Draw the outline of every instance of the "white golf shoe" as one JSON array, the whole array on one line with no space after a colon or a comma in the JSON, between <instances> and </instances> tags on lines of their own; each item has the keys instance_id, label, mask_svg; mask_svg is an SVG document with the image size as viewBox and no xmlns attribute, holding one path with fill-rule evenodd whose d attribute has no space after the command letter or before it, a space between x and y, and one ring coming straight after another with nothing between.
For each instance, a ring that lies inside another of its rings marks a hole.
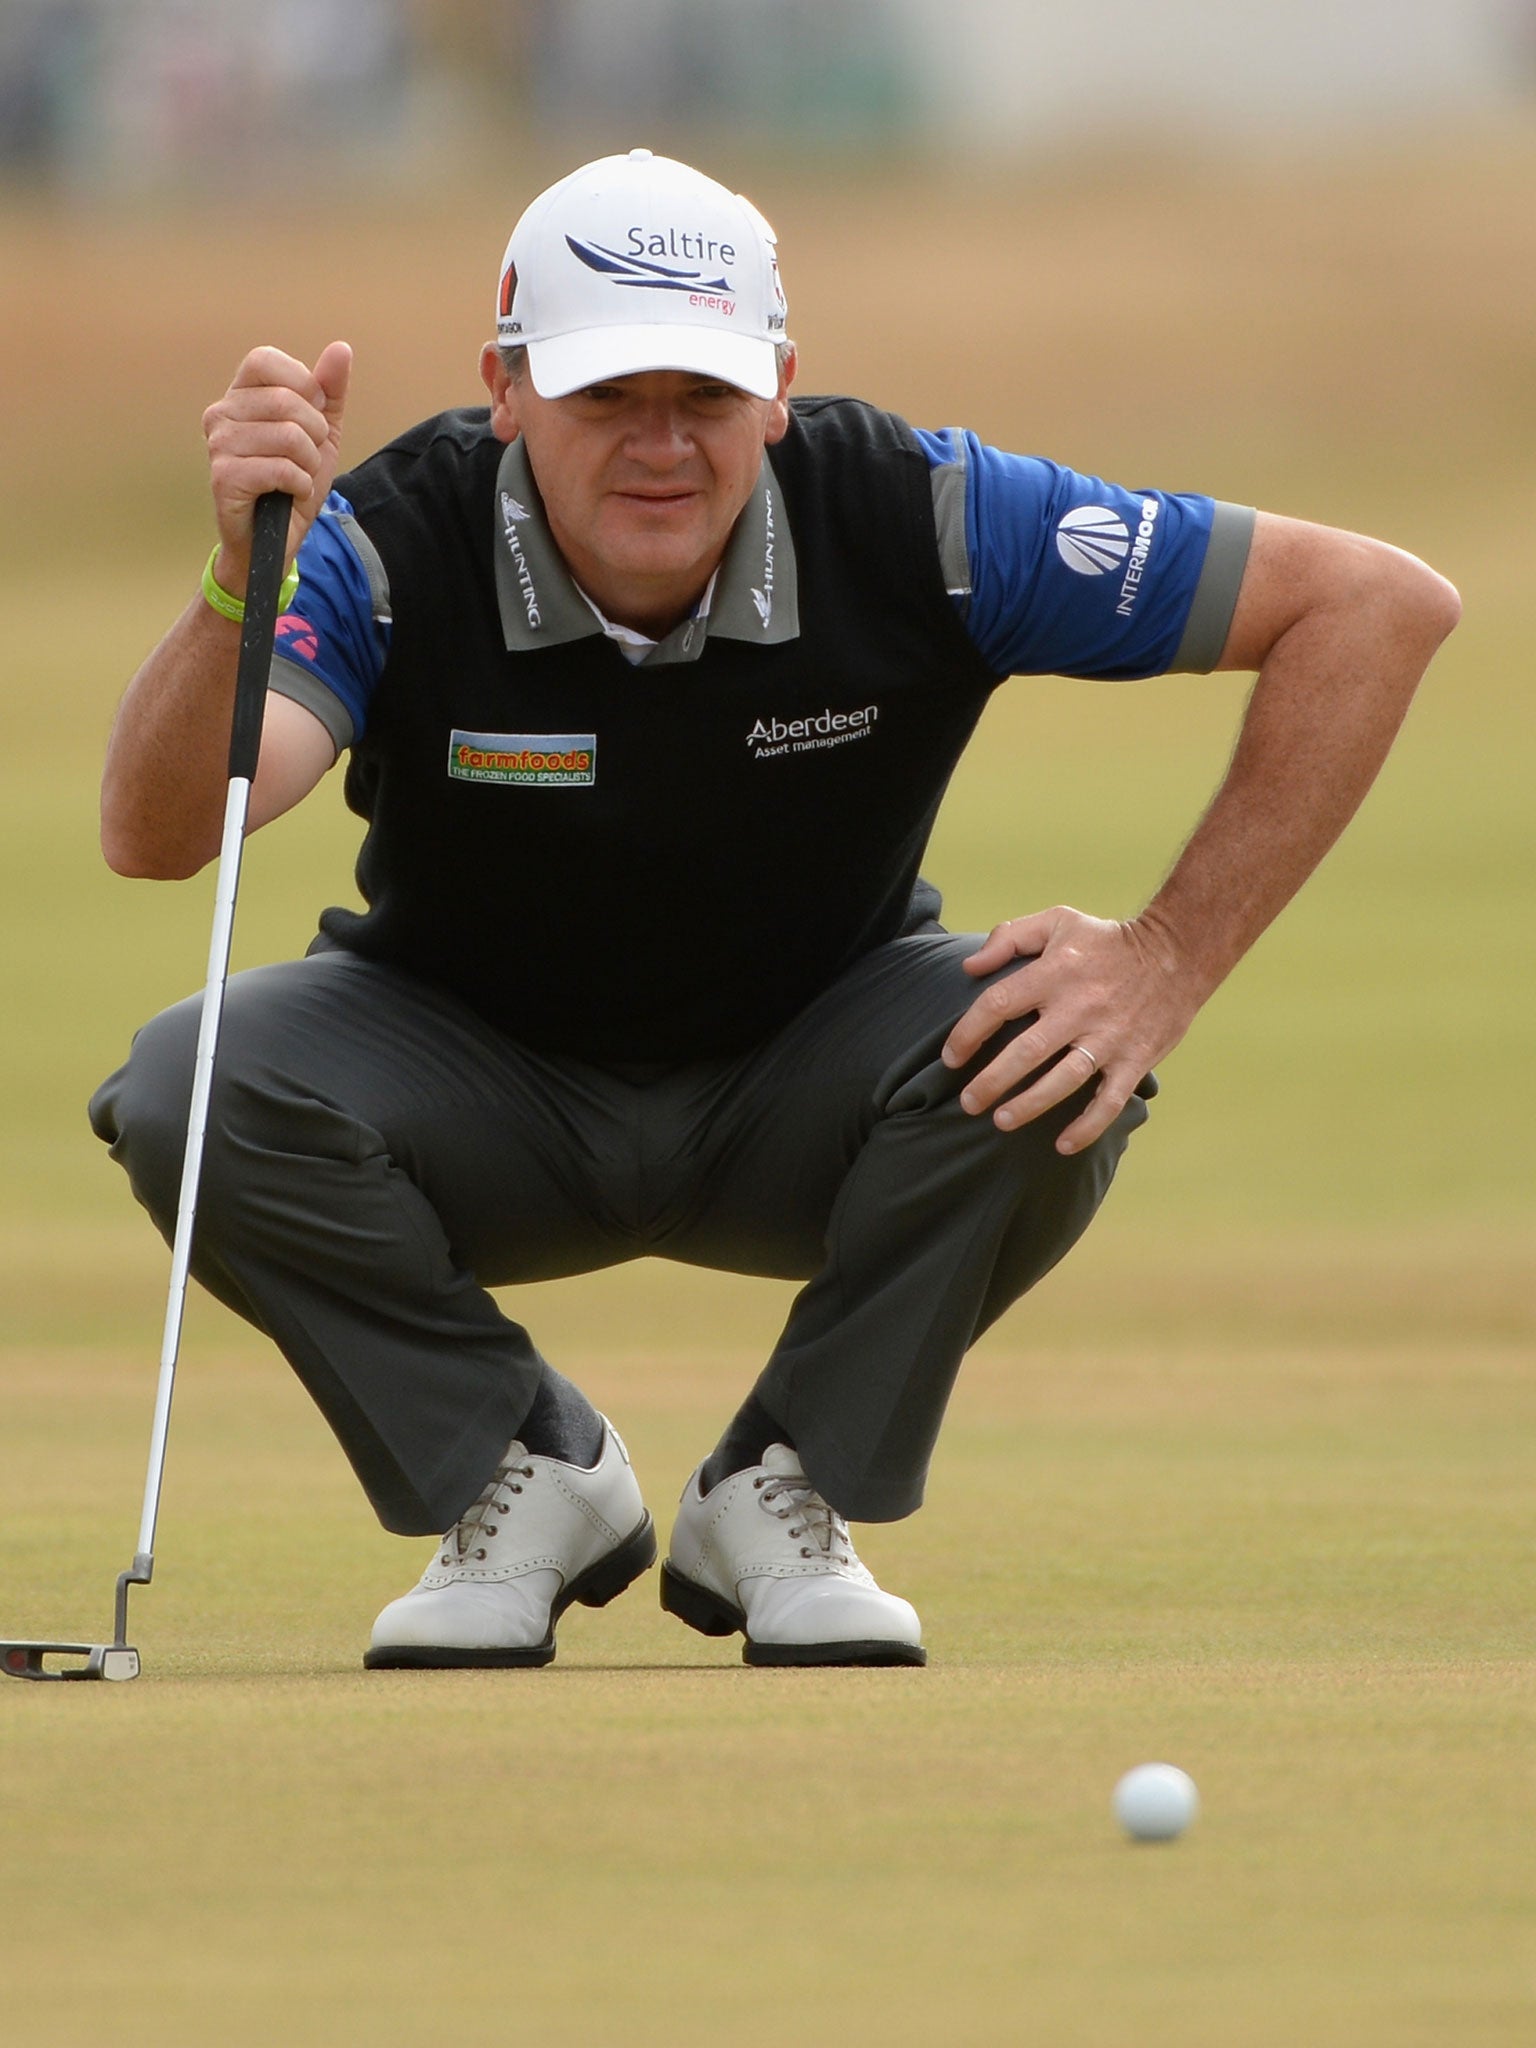
<instances>
[{"instance_id":1,"label":"white golf shoe","mask_svg":"<svg viewBox=\"0 0 1536 2048\"><path fill-rule=\"evenodd\" d=\"M443 1538L436 1555L416 1587L384 1608L374 1624L366 1668L539 1667L555 1657L554 1624L573 1601L596 1607L606 1605L655 1562L658 1544L623 1442L605 1420L602 1455L590 1470L529 1452L515 1440L477 1501Z\"/></svg>"},{"instance_id":2,"label":"white golf shoe","mask_svg":"<svg viewBox=\"0 0 1536 2048\"><path fill-rule=\"evenodd\" d=\"M767 1448L763 1463L726 1478L705 1495L697 1470L685 1488L661 1581L662 1606L702 1634L721 1636L743 1631L745 1663L776 1666L924 1664L920 1619L909 1602L884 1592L856 1556L847 1525L811 1485L794 1450L778 1443Z\"/></svg>"}]
</instances>

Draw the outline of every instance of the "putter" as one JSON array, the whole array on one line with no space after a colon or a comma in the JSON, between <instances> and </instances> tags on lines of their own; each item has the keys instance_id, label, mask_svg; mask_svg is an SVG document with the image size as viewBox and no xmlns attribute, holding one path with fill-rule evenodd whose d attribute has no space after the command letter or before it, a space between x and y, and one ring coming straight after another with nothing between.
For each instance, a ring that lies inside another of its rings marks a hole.
<instances>
[{"instance_id":1,"label":"putter","mask_svg":"<svg viewBox=\"0 0 1536 2048\"><path fill-rule=\"evenodd\" d=\"M257 767L291 503L286 494L268 492L256 503L250 568L235 691L225 818L216 879L213 929L200 1020L154 1416L138 1545L132 1565L117 1579L113 1639L104 1645L46 1641L0 1641L0 1672L35 1680L131 1680L140 1674L139 1653L126 1639L129 1588L151 1583L169 1421L189 1273L196 1205L214 1064L230 956L233 916L251 787Z\"/></svg>"}]
</instances>

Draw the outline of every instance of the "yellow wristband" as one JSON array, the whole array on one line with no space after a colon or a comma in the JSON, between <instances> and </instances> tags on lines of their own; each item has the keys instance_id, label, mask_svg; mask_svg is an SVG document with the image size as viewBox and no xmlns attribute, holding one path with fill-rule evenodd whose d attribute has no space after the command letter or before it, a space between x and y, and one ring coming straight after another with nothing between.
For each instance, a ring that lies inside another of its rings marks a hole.
<instances>
[{"instance_id":1,"label":"yellow wristband","mask_svg":"<svg viewBox=\"0 0 1536 2048\"><path fill-rule=\"evenodd\" d=\"M242 623L245 615L245 602L222 589L214 577L214 568L222 544L215 544L202 576L202 594L208 605L225 618L236 623ZM278 608L280 614L290 607L299 587L300 575L296 562L289 570L280 588Z\"/></svg>"}]
</instances>

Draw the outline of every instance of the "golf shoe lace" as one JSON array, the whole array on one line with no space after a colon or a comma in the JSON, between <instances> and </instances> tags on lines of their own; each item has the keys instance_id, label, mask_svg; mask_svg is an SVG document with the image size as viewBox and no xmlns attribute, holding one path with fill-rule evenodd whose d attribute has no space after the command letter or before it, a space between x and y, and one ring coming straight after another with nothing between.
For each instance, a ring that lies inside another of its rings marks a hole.
<instances>
[{"instance_id":1,"label":"golf shoe lace","mask_svg":"<svg viewBox=\"0 0 1536 2048\"><path fill-rule=\"evenodd\" d=\"M835 1564L850 1566L856 1565L850 1533L845 1521L803 1476L777 1474L757 1477L753 1483L764 1511L789 1524L787 1535L801 1542L801 1556L808 1559L819 1553Z\"/></svg>"},{"instance_id":2,"label":"golf shoe lace","mask_svg":"<svg viewBox=\"0 0 1536 2048\"><path fill-rule=\"evenodd\" d=\"M472 1555L477 1562L488 1558L488 1542L498 1534L501 1519L511 1512L510 1495L520 1494L524 1490L521 1482L534 1476L533 1466L520 1462L523 1453L521 1445L514 1444L477 1500L443 1539L444 1549L441 1565L450 1566Z\"/></svg>"}]
</instances>

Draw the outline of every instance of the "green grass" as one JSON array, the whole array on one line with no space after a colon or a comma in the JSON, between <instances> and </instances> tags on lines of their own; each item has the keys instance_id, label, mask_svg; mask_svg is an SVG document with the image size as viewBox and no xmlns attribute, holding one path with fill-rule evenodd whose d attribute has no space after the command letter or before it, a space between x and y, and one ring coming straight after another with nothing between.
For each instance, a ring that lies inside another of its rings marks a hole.
<instances>
[{"instance_id":1,"label":"green grass","mask_svg":"<svg viewBox=\"0 0 1536 2048\"><path fill-rule=\"evenodd\" d=\"M10 1883L4 1934L9 2015L41 2029L63 1984L81 2011L47 2038L87 2042L107 2001L120 2040L438 2042L498 2018L550 2042L734 2039L767 2047L793 2022L855 2040L1065 2043L1518 2042L1536 2015L1530 1965L1529 1465L1536 1396L1513 1348L1476 1344L1450 1370L1444 1352L1134 1350L983 1354L961 1398L922 1524L869 1532L865 1554L923 1606L935 1662L924 1673L755 1673L658 1612L651 1578L601 1616L574 1610L546 1673L363 1676L355 1664L367 1618L407 1577L398 1546L365 1527L337 1461L279 1370L203 1347L182 1396L162 1582L136 1597L148 1672L135 1688L10 1688L0 1702ZM12 1365L9 1405L24 1442L55 1443L62 1383L84 1418L69 1458L26 1474L21 1525L8 1535L10 1626L94 1621L104 1601L143 1375L92 1353ZM694 1423L739 1357L614 1355L578 1360L595 1391L636 1416L631 1445L658 1504L698 1449ZM1126 1845L1108 1816L1109 1789L1130 1762L1171 1755L1198 1778L1205 1816L1170 1848Z\"/></svg>"},{"instance_id":2,"label":"green grass","mask_svg":"<svg viewBox=\"0 0 1536 2048\"><path fill-rule=\"evenodd\" d=\"M1389 534L1457 579L1468 609L1356 827L1163 1067L1164 1092L1102 1219L1075 1255L976 1349L963 1377L921 1518L860 1534L875 1570L920 1605L934 1661L923 1673L756 1673L658 1611L652 1578L601 1615L575 1609L543 1674L362 1674L371 1615L415 1576L423 1553L374 1529L338 1453L279 1360L204 1298L190 1302L155 1584L134 1596L137 1686L0 1687L0 2036L86 2043L421 2047L487 2034L608 2048L814 2038L970 2048L1520 2048L1536 2035L1531 1523L1533 851L1526 505L1536 276L1529 136L1491 135L1294 172L1172 167L1144 186L1131 246L1119 184L1074 175L995 183L990 214L903 172L850 189L836 221L812 183L758 192L783 233L809 377L1127 477L1191 485ZM488 194L442 219L348 220L335 239L221 219L214 291L201 218L111 226L0 212L0 262L29 283L0 574L7 689L0 785L0 1061L1 1632L99 1635L136 1529L168 1258L84 1126L83 1101L147 1014L203 979L212 883L128 884L106 874L94 844L96 765L120 683L193 585L200 549L197 412L256 333L308 347L349 328L360 342L357 447L470 387L442 365L473 356L475 288L506 227ZM1023 682L1000 694L949 798L930 863L962 925L1065 899L1118 915L1149 894L1223 765L1244 685L1217 677L1120 688ZM773 1340L786 1288L650 1263L518 1295L547 1352L620 1421L664 1534L676 1491ZM347 886L355 829L333 787L250 846L235 940L238 962L292 955ZM1180 1844L1130 1847L1107 1809L1121 1770L1162 1755L1194 1773L1206 1811ZM863 310L893 273L951 279L975 341L870 334ZM115 306L111 378L93 364L80 278ZM1125 291L1138 298L1140 345L1128 373Z\"/></svg>"}]
</instances>

